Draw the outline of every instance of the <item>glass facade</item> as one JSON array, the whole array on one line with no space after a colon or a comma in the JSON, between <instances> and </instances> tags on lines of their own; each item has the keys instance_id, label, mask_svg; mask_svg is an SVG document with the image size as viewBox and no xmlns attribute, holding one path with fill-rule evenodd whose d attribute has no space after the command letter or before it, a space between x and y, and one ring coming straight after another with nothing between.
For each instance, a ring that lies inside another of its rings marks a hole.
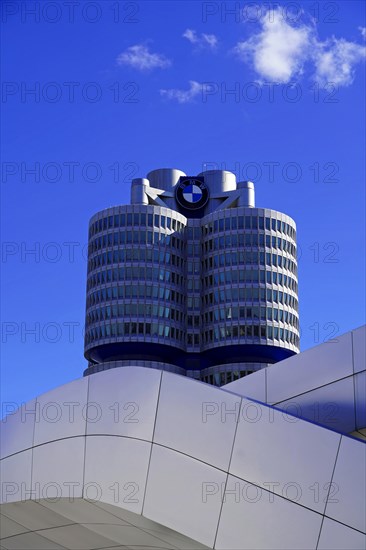
<instances>
[{"instance_id":1,"label":"glass facade","mask_svg":"<svg viewBox=\"0 0 366 550\"><path fill-rule=\"evenodd\" d=\"M299 333L297 289L296 236L295 226L288 217L277 212L254 208L232 208L206 216L203 221L202 231L203 277L203 315L204 319L203 346L204 350L241 342L279 346L286 346L297 351L299 346Z\"/></svg>"},{"instance_id":2,"label":"glass facade","mask_svg":"<svg viewBox=\"0 0 366 550\"><path fill-rule=\"evenodd\" d=\"M101 344L122 344L128 342L158 343L185 350L185 238L184 229L186 221L179 213L153 206L123 206L102 212L92 219L89 230L86 327L85 344L86 356L91 360L98 355L94 350ZM123 351L120 345L116 352L118 358Z\"/></svg>"}]
</instances>

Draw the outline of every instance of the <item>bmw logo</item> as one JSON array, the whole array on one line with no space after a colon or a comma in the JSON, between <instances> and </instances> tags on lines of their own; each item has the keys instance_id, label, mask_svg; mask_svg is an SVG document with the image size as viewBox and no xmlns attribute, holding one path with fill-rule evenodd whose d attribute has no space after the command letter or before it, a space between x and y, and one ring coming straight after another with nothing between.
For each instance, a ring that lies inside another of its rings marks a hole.
<instances>
[{"instance_id":1,"label":"bmw logo","mask_svg":"<svg viewBox=\"0 0 366 550\"><path fill-rule=\"evenodd\" d=\"M199 209L206 205L209 197L208 189L204 182L203 178L193 177L181 177L176 189L176 200L183 208L192 210Z\"/></svg>"}]
</instances>

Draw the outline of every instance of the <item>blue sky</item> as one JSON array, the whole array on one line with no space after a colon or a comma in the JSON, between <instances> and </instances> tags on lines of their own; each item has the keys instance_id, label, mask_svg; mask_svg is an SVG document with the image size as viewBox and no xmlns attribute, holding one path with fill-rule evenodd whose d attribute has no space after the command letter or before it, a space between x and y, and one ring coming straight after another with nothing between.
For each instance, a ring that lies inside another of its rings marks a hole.
<instances>
[{"instance_id":1,"label":"blue sky","mask_svg":"<svg viewBox=\"0 0 366 550\"><path fill-rule=\"evenodd\" d=\"M365 18L363 1L284 3L268 11L264 4L225 2L77 2L72 10L61 2L3 2L2 193L2 382L3 400L19 403L82 375L86 362L83 357L83 331L85 304L87 226L92 214L105 207L129 202L130 180L158 167L175 167L193 175L206 168L228 169L256 183L256 206L275 208L292 216L298 225L300 318L302 331L301 346L303 350L364 324L365 152L365 117ZM39 12L30 13L37 3Z\"/></svg>"}]
</instances>

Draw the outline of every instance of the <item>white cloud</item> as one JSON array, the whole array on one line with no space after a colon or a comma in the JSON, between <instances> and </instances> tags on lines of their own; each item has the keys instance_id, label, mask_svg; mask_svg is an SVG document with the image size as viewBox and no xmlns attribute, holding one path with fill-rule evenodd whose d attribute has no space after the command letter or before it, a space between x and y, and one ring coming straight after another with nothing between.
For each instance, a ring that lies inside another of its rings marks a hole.
<instances>
[{"instance_id":1,"label":"white cloud","mask_svg":"<svg viewBox=\"0 0 366 550\"><path fill-rule=\"evenodd\" d=\"M215 48L217 45L218 41L217 37L213 34L207 34L203 33L202 36L203 41L205 41L210 47Z\"/></svg>"},{"instance_id":2,"label":"white cloud","mask_svg":"<svg viewBox=\"0 0 366 550\"><path fill-rule=\"evenodd\" d=\"M303 65L308 55L310 40L312 29L305 25L294 28L284 19L280 11L276 10L271 18L264 14L261 19L262 30L245 41L237 44L234 51L243 61L252 63L255 70L262 79L282 83L286 83L293 79L296 75L302 72Z\"/></svg>"},{"instance_id":3,"label":"white cloud","mask_svg":"<svg viewBox=\"0 0 366 550\"><path fill-rule=\"evenodd\" d=\"M362 26L358 27L359 32L360 31L363 38L366 39L366 27L360 27Z\"/></svg>"},{"instance_id":4,"label":"white cloud","mask_svg":"<svg viewBox=\"0 0 366 550\"><path fill-rule=\"evenodd\" d=\"M274 10L269 17L269 12L264 14L260 20L261 30L245 41L237 43L234 52L241 60L252 66L261 81L281 83L288 83L300 77L304 72L304 67L306 63L313 66L313 78L321 84L331 82L340 86L346 86L352 83L355 64L365 56L365 48L358 44L341 39L332 38L322 42L317 39L315 28L312 24L297 24L286 20L280 10Z\"/></svg>"},{"instance_id":5,"label":"white cloud","mask_svg":"<svg viewBox=\"0 0 366 550\"><path fill-rule=\"evenodd\" d=\"M180 104L192 102L196 97L198 95L202 92L202 84L193 80L189 81L190 86L189 90L171 89L161 89L160 94L170 100L175 100Z\"/></svg>"},{"instance_id":6,"label":"white cloud","mask_svg":"<svg viewBox=\"0 0 366 550\"><path fill-rule=\"evenodd\" d=\"M315 73L314 78L320 85L324 85L330 82L336 85L345 86L352 84L354 77L354 65L366 57L366 47L345 40L332 38L323 43L318 43L318 48L314 55L315 69Z\"/></svg>"},{"instance_id":7,"label":"white cloud","mask_svg":"<svg viewBox=\"0 0 366 550\"><path fill-rule=\"evenodd\" d=\"M186 29L182 36L194 44L198 42L199 39L198 39L196 31L195 31L191 29Z\"/></svg>"},{"instance_id":8,"label":"white cloud","mask_svg":"<svg viewBox=\"0 0 366 550\"><path fill-rule=\"evenodd\" d=\"M188 40L192 44L202 47L208 47L212 49L216 48L218 41L217 37L213 34L209 34L203 33L199 36L196 31L188 28L183 34L182 36Z\"/></svg>"},{"instance_id":9,"label":"white cloud","mask_svg":"<svg viewBox=\"0 0 366 550\"><path fill-rule=\"evenodd\" d=\"M147 46L142 44L138 44L129 47L123 52L119 54L116 60L118 65L128 65L138 70L143 71L158 68L165 68L171 66L171 61L161 54L150 52Z\"/></svg>"}]
</instances>

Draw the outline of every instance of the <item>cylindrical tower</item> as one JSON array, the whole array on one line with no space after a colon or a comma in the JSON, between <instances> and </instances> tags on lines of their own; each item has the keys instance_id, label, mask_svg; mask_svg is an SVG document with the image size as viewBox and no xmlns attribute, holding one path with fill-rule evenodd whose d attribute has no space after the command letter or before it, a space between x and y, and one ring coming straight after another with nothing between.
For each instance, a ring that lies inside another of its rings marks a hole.
<instances>
[{"instance_id":1,"label":"cylindrical tower","mask_svg":"<svg viewBox=\"0 0 366 550\"><path fill-rule=\"evenodd\" d=\"M105 209L90 219L89 234L85 352L90 365L114 361L158 361L179 365L179 350L185 350L185 281L183 276L185 264L185 234L186 218L176 211L151 205L130 205Z\"/></svg>"},{"instance_id":2,"label":"cylindrical tower","mask_svg":"<svg viewBox=\"0 0 366 550\"><path fill-rule=\"evenodd\" d=\"M202 250L203 273L202 312L204 326L202 352L215 368L206 369L201 373L204 379L210 375L231 372L234 380L234 372L244 371L248 373L283 359L299 351L299 333L297 287L296 230L294 220L276 211L256 208L238 207L219 211L206 216L202 220L203 231ZM232 381L221 377L225 382Z\"/></svg>"}]
</instances>

